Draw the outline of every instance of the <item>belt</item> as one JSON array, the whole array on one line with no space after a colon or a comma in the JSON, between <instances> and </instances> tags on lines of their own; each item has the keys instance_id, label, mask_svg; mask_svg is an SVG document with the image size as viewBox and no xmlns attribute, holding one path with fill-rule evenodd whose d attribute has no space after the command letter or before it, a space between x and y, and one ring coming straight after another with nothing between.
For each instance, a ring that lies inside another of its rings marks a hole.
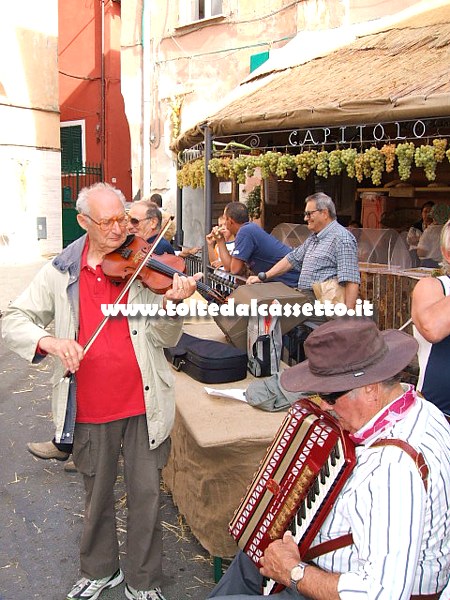
<instances>
[{"instance_id":1,"label":"belt","mask_svg":"<svg viewBox=\"0 0 450 600\"><path fill-rule=\"evenodd\" d=\"M411 600L439 600L439 599L441 595L441 591L437 593L430 594L424 595L412 595L410 599Z\"/></svg>"}]
</instances>

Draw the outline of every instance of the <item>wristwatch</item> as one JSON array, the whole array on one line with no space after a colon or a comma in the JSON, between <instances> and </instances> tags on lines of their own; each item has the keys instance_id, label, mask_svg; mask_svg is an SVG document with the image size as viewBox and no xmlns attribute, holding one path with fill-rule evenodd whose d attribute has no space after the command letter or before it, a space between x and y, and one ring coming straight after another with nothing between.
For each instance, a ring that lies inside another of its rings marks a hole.
<instances>
[{"instance_id":1,"label":"wristwatch","mask_svg":"<svg viewBox=\"0 0 450 600\"><path fill-rule=\"evenodd\" d=\"M267 277L267 273L265 272L259 272L257 276L260 281L262 282L266 281Z\"/></svg>"},{"instance_id":2,"label":"wristwatch","mask_svg":"<svg viewBox=\"0 0 450 600\"><path fill-rule=\"evenodd\" d=\"M303 579L306 567L308 563L300 562L291 569L290 576L291 581L290 586L291 589L297 592L297 584Z\"/></svg>"}]
</instances>

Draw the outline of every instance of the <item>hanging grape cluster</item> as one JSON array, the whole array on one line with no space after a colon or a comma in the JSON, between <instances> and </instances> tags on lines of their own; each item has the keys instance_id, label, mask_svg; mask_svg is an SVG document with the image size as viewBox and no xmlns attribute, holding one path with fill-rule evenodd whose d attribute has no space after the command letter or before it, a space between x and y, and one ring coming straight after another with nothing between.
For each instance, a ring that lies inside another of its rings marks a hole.
<instances>
[{"instance_id":1,"label":"hanging grape cluster","mask_svg":"<svg viewBox=\"0 0 450 600\"><path fill-rule=\"evenodd\" d=\"M364 153L365 162L365 172L371 177L372 183L376 186L381 185L382 175L384 171L385 167L385 156L383 152L375 147L371 147L366 149Z\"/></svg>"},{"instance_id":2,"label":"hanging grape cluster","mask_svg":"<svg viewBox=\"0 0 450 600\"><path fill-rule=\"evenodd\" d=\"M342 162L345 167L347 174L348 178L353 178L356 176L355 161L358 153L356 149L352 148L348 148L341 151L341 155L340 157Z\"/></svg>"},{"instance_id":3,"label":"hanging grape cluster","mask_svg":"<svg viewBox=\"0 0 450 600\"><path fill-rule=\"evenodd\" d=\"M436 167L437 163L435 157L434 146L420 146L416 148L414 155L415 164L419 167L423 167L425 174L426 178L430 181L434 181L436 177Z\"/></svg>"},{"instance_id":4,"label":"hanging grape cluster","mask_svg":"<svg viewBox=\"0 0 450 600\"><path fill-rule=\"evenodd\" d=\"M411 172L411 168L414 157L415 150L415 146L412 142L408 142L399 144L396 148L396 154L398 161L398 170L399 176L402 181L405 181L409 179Z\"/></svg>"},{"instance_id":5,"label":"hanging grape cluster","mask_svg":"<svg viewBox=\"0 0 450 600\"><path fill-rule=\"evenodd\" d=\"M306 151L299 154L295 155L294 160L296 166L295 170L298 177L304 180L306 180L311 171L315 169L317 161L317 152L314 150L310 151Z\"/></svg>"},{"instance_id":6,"label":"hanging grape cluster","mask_svg":"<svg viewBox=\"0 0 450 600\"><path fill-rule=\"evenodd\" d=\"M435 159L437 163L441 163L444 159L446 155L447 141L447 139L441 138L437 138L433 140L433 144Z\"/></svg>"},{"instance_id":7,"label":"hanging grape cluster","mask_svg":"<svg viewBox=\"0 0 450 600\"><path fill-rule=\"evenodd\" d=\"M185 187L200 188L204 188L204 179L205 159L199 159L185 164L177 173L177 185L181 188Z\"/></svg>"},{"instance_id":8,"label":"hanging grape cluster","mask_svg":"<svg viewBox=\"0 0 450 600\"><path fill-rule=\"evenodd\" d=\"M330 152L328 161L329 165L330 175L339 175L342 171L344 167L344 164L341 159L342 152L339 148Z\"/></svg>"},{"instance_id":9,"label":"hanging grape cluster","mask_svg":"<svg viewBox=\"0 0 450 600\"><path fill-rule=\"evenodd\" d=\"M233 179L242 184L259 168L263 180L275 175L279 180L295 174L304 181L312 173L324 178L345 173L350 178L356 178L358 182L370 178L375 186L381 186L383 173L392 173L396 167L400 180L407 181L410 177L413 164L424 169L425 176L430 181L435 181L437 165L447 158L450 163L450 149L447 149L447 139L437 138L430 144L425 144L417 147L411 142L397 144L388 143L379 148L373 146L363 151L359 151L355 148L336 149L329 151L305 150L297 154L292 154L270 151L258 155L216 156L209 161L208 169L220 179L229 180ZM199 159L183 165L176 175L179 187L204 187L204 159Z\"/></svg>"},{"instance_id":10,"label":"hanging grape cluster","mask_svg":"<svg viewBox=\"0 0 450 600\"><path fill-rule=\"evenodd\" d=\"M386 144L380 149L385 158L385 165L387 173L391 173L394 169L395 160L396 156L396 148L395 144Z\"/></svg>"}]
</instances>

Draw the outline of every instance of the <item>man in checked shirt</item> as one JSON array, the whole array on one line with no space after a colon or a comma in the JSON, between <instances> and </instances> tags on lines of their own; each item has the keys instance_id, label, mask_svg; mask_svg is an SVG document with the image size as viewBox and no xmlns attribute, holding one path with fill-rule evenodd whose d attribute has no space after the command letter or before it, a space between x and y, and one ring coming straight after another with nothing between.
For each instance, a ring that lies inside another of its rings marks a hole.
<instances>
[{"instance_id":1,"label":"man in checked shirt","mask_svg":"<svg viewBox=\"0 0 450 600\"><path fill-rule=\"evenodd\" d=\"M252 284L270 280L294 269L300 271L297 287L303 291L311 291L313 283L326 281L335 278L345 288L345 303L348 309L354 309L358 294L360 279L358 264L358 254L357 243L353 234L339 224L336 219L336 211L334 203L330 197L320 192L307 197L304 218L311 234L303 243L288 254L267 271L248 278L246 284Z\"/></svg>"}]
</instances>

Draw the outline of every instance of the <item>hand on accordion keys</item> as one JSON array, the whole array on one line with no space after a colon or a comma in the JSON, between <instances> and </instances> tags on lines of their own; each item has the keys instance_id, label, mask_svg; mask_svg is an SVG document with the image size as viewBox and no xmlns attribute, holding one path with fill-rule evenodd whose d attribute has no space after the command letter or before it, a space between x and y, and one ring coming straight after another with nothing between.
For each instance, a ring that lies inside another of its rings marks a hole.
<instances>
[{"instance_id":1,"label":"hand on accordion keys","mask_svg":"<svg viewBox=\"0 0 450 600\"><path fill-rule=\"evenodd\" d=\"M291 569L300 562L301 559L298 547L291 532L287 530L281 539L276 540L269 544L264 553L264 555L260 560L261 565L260 572L264 577L272 579L289 588L291 582L290 575Z\"/></svg>"}]
</instances>

